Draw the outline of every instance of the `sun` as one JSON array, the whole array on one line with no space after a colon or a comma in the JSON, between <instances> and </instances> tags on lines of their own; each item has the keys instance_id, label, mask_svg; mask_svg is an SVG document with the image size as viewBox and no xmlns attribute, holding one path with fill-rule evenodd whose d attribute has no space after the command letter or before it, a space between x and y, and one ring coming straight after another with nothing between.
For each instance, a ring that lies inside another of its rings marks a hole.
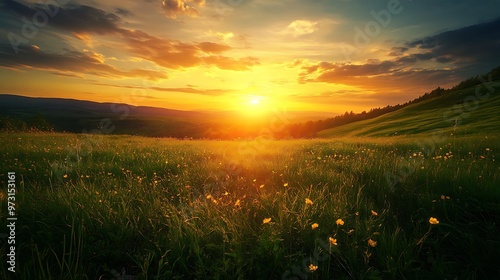
<instances>
[{"instance_id":1,"label":"sun","mask_svg":"<svg viewBox=\"0 0 500 280\"><path fill-rule=\"evenodd\" d=\"M260 99L258 98L255 98L251 99L249 103L252 105L258 105L260 103Z\"/></svg>"},{"instance_id":2,"label":"sun","mask_svg":"<svg viewBox=\"0 0 500 280\"><path fill-rule=\"evenodd\" d=\"M254 96L253 98L252 96L249 102L250 105L255 106L259 105L261 102L261 101L263 98L259 96Z\"/></svg>"},{"instance_id":3,"label":"sun","mask_svg":"<svg viewBox=\"0 0 500 280\"><path fill-rule=\"evenodd\" d=\"M245 97L244 96L243 104L241 104L240 108L239 108L242 113L250 117L254 117L266 115L270 110L270 101L267 97L256 95L249 95Z\"/></svg>"}]
</instances>

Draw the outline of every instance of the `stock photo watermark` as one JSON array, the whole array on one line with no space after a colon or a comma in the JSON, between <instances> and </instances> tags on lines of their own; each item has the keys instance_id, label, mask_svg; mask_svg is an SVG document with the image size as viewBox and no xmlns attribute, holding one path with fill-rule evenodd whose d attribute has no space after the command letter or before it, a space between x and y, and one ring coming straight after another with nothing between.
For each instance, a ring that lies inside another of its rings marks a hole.
<instances>
[{"instance_id":1,"label":"stock photo watermark","mask_svg":"<svg viewBox=\"0 0 500 280\"><path fill-rule=\"evenodd\" d=\"M17 220L16 203L16 194L17 190L16 179L16 172L8 172L7 177L8 178L7 185L7 223L6 227L8 231L7 236L7 262L8 266L7 270L14 273L16 270L16 245L16 224Z\"/></svg>"},{"instance_id":2,"label":"stock photo watermark","mask_svg":"<svg viewBox=\"0 0 500 280\"><path fill-rule=\"evenodd\" d=\"M386 8L378 11L372 10L369 13L372 19L372 20L366 22L363 27L355 26L353 30L354 32L353 43L351 44L345 43L342 47L342 51L346 60L350 61L353 55L360 53L362 49L370 44L374 38L380 35L383 29L388 27L393 19L393 16L399 15L405 9L400 0L389 0L387 3ZM410 2L413 0L407 0Z\"/></svg>"},{"instance_id":3,"label":"stock photo watermark","mask_svg":"<svg viewBox=\"0 0 500 280\"><path fill-rule=\"evenodd\" d=\"M398 168L396 172L385 172L385 177L388 185L391 191L395 191L396 184L403 182L417 170L421 166L424 159L418 156L420 154L429 157L434 153L440 143L444 143L450 135L443 129L439 129L432 132L431 136L424 140L417 140L416 144L419 148L419 150L412 153L413 156L409 158L405 158L397 164ZM492 81L492 74L490 74L487 79L481 76L477 77L482 84L477 85L473 95L469 95L464 98L462 102L443 112L443 121L451 125L453 124L454 132L461 123L468 118L473 111L478 110L480 106L479 102L488 98L495 92L495 88L491 85Z\"/></svg>"},{"instance_id":4,"label":"stock photo watermark","mask_svg":"<svg viewBox=\"0 0 500 280\"><path fill-rule=\"evenodd\" d=\"M19 31L20 32L10 32L6 35L15 53L19 53L19 45L28 45L30 40L34 38L39 34L39 30L45 27L49 24L49 20L57 15L61 6L66 4L71 0L52 0L44 1L40 0L37 7L38 9L30 19L24 16L21 18L22 24L23 23Z\"/></svg>"}]
</instances>

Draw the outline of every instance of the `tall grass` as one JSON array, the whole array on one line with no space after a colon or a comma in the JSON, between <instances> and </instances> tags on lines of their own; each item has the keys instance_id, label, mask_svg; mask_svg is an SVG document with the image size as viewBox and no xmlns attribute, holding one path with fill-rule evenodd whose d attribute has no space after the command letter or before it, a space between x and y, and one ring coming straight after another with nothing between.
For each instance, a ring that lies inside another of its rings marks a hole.
<instances>
[{"instance_id":1,"label":"tall grass","mask_svg":"<svg viewBox=\"0 0 500 280\"><path fill-rule=\"evenodd\" d=\"M229 141L183 141L122 136L91 137L68 134L21 134L0 134L2 158L0 165L2 185L6 185L6 172L15 171L18 176L17 210L19 226L17 230L19 279L333 279L349 279L492 278L500 273L496 263L500 257L499 225L500 221L500 165L494 159L500 149L498 137L463 137L439 146L431 153L421 150L414 139L403 138L268 141L260 142ZM1 221L6 224L6 192L2 188ZM0 261L6 263L6 247L2 245ZM388 174L398 179L395 184L388 184ZM436 217L440 223L435 225L429 223L429 217Z\"/></svg>"}]
</instances>

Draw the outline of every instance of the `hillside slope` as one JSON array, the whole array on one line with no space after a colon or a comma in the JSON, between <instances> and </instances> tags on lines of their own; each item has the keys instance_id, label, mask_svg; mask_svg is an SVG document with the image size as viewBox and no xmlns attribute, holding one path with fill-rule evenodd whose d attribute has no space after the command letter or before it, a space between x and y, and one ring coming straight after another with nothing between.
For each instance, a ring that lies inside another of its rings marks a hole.
<instances>
[{"instance_id":1,"label":"hillside slope","mask_svg":"<svg viewBox=\"0 0 500 280\"><path fill-rule=\"evenodd\" d=\"M323 137L365 136L376 137L421 134L428 134L436 131L461 135L481 133L498 133L500 129L500 81L494 81L483 85L475 86L457 91L449 92L431 99L416 103L393 112L371 119L356 122L330 129L320 131L316 136ZM480 86L480 95L476 96L476 90Z\"/></svg>"}]
</instances>

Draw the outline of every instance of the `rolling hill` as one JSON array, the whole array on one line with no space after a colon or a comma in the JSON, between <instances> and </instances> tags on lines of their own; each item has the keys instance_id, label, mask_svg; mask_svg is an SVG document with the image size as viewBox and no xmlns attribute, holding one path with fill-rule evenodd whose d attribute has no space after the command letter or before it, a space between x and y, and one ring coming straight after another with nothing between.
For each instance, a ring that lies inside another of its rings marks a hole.
<instances>
[{"instance_id":1,"label":"rolling hill","mask_svg":"<svg viewBox=\"0 0 500 280\"><path fill-rule=\"evenodd\" d=\"M500 81L493 81L485 84L472 86L462 89L448 91L438 96L408 105L398 110L373 118L355 122L318 132L316 136L323 137L355 136L372 137L380 137L402 135L441 133L453 133L460 135L483 133L498 133L500 126ZM479 94L475 93L479 87Z\"/></svg>"}]
</instances>

